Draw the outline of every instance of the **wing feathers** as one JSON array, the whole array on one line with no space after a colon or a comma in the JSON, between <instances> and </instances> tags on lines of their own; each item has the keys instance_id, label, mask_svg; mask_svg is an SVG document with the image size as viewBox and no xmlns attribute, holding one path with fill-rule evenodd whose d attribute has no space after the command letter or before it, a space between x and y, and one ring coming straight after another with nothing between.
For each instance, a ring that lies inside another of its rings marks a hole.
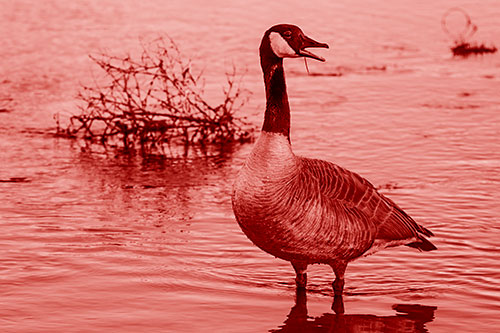
<instances>
[{"instance_id":1,"label":"wing feathers","mask_svg":"<svg viewBox=\"0 0 500 333\"><path fill-rule=\"evenodd\" d=\"M355 173L351 172L336 165L325 161L305 158L300 158L302 163L303 171L318 179L322 193L332 199L337 200L347 207L352 211L357 210L369 218L377 226L377 231L375 239L386 240L388 242L407 239L412 242L408 246L414 247L424 251L430 251L436 247L423 236L433 236L433 232L418 224L395 203L390 199L379 193L370 182Z\"/></svg>"}]
</instances>

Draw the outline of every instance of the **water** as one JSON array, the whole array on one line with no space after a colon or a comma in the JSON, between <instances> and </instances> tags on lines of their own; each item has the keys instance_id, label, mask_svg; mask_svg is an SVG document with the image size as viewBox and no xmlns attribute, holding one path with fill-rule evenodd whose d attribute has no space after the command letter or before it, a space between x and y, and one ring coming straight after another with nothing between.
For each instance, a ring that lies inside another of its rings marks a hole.
<instances>
[{"instance_id":1,"label":"water","mask_svg":"<svg viewBox=\"0 0 500 333\"><path fill-rule=\"evenodd\" d=\"M0 320L3 332L106 332L206 332L324 331L334 326L333 331L490 332L500 325L500 263L498 259L500 174L499 54L452 60L448 46L452 45L440 28L441 15L454 4L448 1L356 1L271 3L257 0L229 2L175 1L43 1L1 1L0 6L0 110L0 220L3 226L0 238ZM329 160L362 174L433 232L438 251L420 253L406 247L386 250L350 264L346 274L345 316L333 315L331 285L333 276L328 267L310 266L308 294L295 296L293 269L287 264L260 251L248 241L235 223L230 204L231 182L252 146L231 147L220 157L150 160L85 152L76 144L53 137L53 113L63 117L76 110L76 95L80 82L89 82L95 69L86 55L104 50L119 54L139 49L138 38L168 33L205 73L210 99L217 100L225 72L233 63L245 73L244 84L254 94L242 112L259 128L265 103L257 52L262 32L277 22L295 23L316 40L329 43L332 49L320 51L327 63L307 62L313 75L307 76L302 60L285 61L292 114L292 142L296 153ZM498 45L500 4L494 0L461 4L480 28L473 39Z\"/></svg>"}]
</instances>

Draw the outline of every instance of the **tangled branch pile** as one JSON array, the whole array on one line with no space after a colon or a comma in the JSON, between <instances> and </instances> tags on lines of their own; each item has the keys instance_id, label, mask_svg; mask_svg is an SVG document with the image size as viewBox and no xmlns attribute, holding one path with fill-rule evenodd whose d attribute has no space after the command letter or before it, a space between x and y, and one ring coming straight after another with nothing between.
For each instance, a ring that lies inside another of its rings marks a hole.
<instances>
[{"instance_id":1,"label":"tangled branch pile","mask_svg":"<svg viewBox=\"0 0 500 333\"><path fill-rule=\"evenodd\" d=\"M164 145L173 143L194 144L225 143L235 141L250 141L250 129L243 119L235 117L234 113L246 102L248 94L241 88L234 67L232 72L226 74L226 85L223 89L223 102L213 107L204 98L204 82L199 75L193 74L190 60L184 60L176 44L170 39L159 38L147 45L142 45L142 54L136 59L130 56L120 57L103 54L98 57L91 56L92 60L105 72L106 80L104 84L95 82L95 86L84 86L77 97L84 102L80 108L81 114L70 117L70 123L64 134L75 136L82 134L85 139L105 145L121 145L125 148L133 148L140 147L142 152L150 152L156 149L162 150Z\"/></svg>"}]
</instances>

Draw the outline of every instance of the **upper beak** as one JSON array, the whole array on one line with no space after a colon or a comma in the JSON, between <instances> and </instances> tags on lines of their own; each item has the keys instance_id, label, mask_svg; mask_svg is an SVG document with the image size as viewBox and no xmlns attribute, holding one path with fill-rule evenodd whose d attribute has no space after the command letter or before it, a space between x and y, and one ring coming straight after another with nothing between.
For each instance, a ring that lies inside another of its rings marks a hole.
<instances>
[{"instance_id":1,"label":"upper beak","mask_svg":"<svg viewBox=\"0 0 500 333\"><path fill-rule=\"evenodd\" d=\"M307 50L304 49L313 47L322 48L329 48L329 46L325 43L321 43L314 40L304 35L302 44L300 48L297 53L301 56L308 57L324 62L325 60L323 57L316 55L311 52Z\"/></svg>"}]
</instances>

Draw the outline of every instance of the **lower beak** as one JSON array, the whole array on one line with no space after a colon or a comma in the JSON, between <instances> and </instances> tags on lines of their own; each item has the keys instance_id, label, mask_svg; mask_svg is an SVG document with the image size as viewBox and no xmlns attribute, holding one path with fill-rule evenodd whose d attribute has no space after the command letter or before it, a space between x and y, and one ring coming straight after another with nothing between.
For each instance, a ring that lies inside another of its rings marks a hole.
<instances>
[{"instance_id":1,"label":"lower beak","mask_svg":"<svg viewBox=\"0 0 500 333\"><path fill-rule=\"evenodd\" d=\"M329 46L325 43L321 43L314 40L306 36L304 36L303 42L301 47L297 53L301 56L312 58L323 62L326 60L322 57L317 55L307 50L305 49L314 47L319 48L329 48Z\"/></svg>"}]
</instances>

